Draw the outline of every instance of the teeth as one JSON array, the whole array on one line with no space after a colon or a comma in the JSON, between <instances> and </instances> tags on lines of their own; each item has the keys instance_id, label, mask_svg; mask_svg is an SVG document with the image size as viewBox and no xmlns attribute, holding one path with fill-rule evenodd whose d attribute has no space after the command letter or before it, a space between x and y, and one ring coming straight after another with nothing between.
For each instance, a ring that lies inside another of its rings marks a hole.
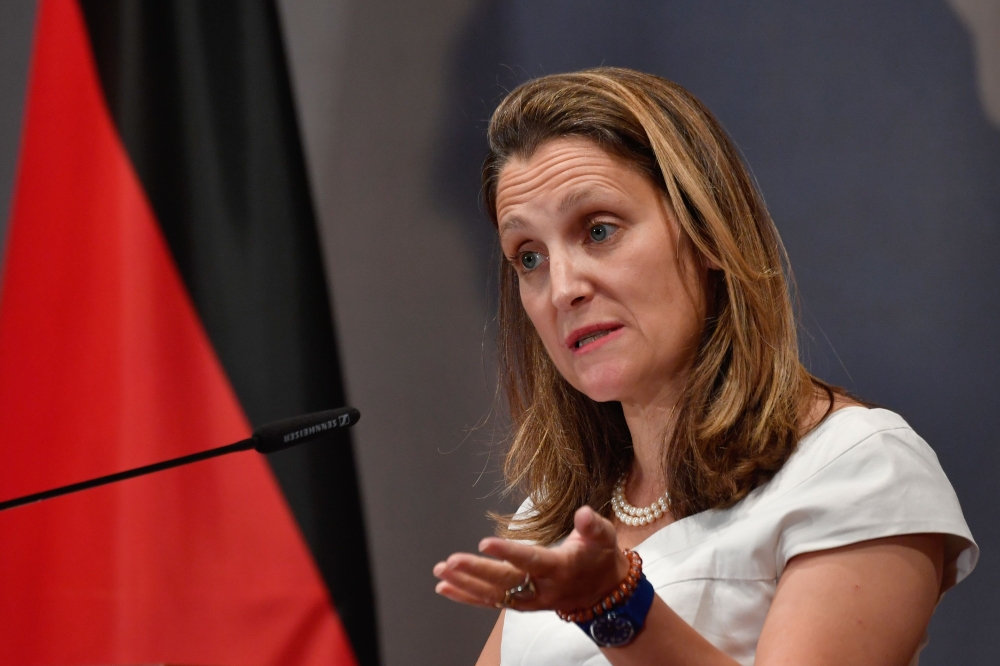
<instances>
[{"instance_id":1,"label":"teeth","mask_svg":"<svg viewBox=\"0 0 1000 666\"><path fill-rule=\"evenodd\" d=\"M578 340L576 344L576 348L580 348L585 345L595 340L605 336L611 332L607 330L605 331L601 331L587 336Z\"/></svg>"}]
</instances>

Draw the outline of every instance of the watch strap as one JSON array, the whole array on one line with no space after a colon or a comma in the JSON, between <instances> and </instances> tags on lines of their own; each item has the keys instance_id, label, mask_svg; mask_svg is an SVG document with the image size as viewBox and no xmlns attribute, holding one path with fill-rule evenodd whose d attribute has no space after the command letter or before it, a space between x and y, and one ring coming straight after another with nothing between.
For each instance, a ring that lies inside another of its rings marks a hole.
<instances>
[{"instance_id":1,"label":"watch strap","mask_svg":"<svg viewBox=\"0 0 1000 666\"><path fill-rule=\"evenodd\" d=\"M643 627L655 595L655 590L644 574L641 574L634 593L622 604L588 621L576 623L599 647L621 647L630 643Z\"/></svg>"}]
</instances>

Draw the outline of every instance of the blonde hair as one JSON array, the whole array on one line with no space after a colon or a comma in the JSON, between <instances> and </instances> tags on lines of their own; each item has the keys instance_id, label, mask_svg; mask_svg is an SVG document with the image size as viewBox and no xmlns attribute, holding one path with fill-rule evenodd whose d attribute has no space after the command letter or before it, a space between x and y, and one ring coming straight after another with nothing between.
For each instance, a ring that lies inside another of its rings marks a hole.
<instances>
[{"instance_id":1,"label":"blonde hair","mask_svg":"<svg viewBox=\"0 0 1000 666\"><path fill-rule=\"evenodd\" d=\"M483 168L483 199L495 225L499 174L511 158L528 159L543 142L560 137L584 137L642 171L666 194L681 229L702 256L721 269L710 273L709 316L678 407L675 425L664 447L664 467L673 515L678 519L707 509L731 505L774 476L795 449L802 420L818 390L828 392L832 405L834 389L810 375L799 360L795 318L785 274L787 260L778 232L736 149L712 114L689 91L663 78L626 69L603 68L549 76L525 83L508 95L494 113L488 128L489 153ZM522 488L534 499L535 512L511 526L509 516L497 516L499 534L550 544L570 533L575 510L585 503L607 515L614 484L631 465L630 437L619 403L597 403L572 387L557 372L521 304L515 269L504 259L500 267L499 348L501 380L512 418L513 434L504 469L509 489Z\"/></svg>"}]
</instances>

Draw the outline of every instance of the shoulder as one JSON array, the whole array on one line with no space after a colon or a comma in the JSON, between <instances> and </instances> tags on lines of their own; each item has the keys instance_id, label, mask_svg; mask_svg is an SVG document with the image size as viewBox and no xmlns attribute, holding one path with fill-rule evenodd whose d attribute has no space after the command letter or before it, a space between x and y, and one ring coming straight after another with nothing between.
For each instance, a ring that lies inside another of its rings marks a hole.
<instances>
[{"instance_id":1,"label":"shoulder","mask_svg":"<svg viewBox=\"0 0 1000 666\"><path fill-rule=\"evenodd\" d=\"M833 413L802 439L796 451L749 508L755 514L769 514L781 524L781 558L783 562L800 553L828 549L877 538L922 533L948 534L949 563L953 568L953 582L969 574L979 556L956 495L933 450L898 414L882 409L847 407Z\"/></svg>"},{"instance_id":2,"label":"shoulder","mask_svg":"<svg viewBox=\"0 0 1000 666\"><path fill-rule=\"evenodd\" d=\"M894 494L905 490L909 493L955 494L933 450L899 415L888 410L851 406L834 412L800 440L796 450L771 482L765 493L773 501L787 495L825 497L834 502L845 502L852 493Z\"/></svg>"},{"instance_id":3,"label":"shoulder","mask_svg":"<svg viewBox=\"0 0 1000 666\"><path fill-rule=\"evenodd\" d=\"M837 462L841 456L884 458L894 454L912 458L916 461L923 460L938 466L936 456L931 448L909 425L901 416L889 410L877 408L873 409L855 405L842 408L832 413L800 439L796 450L775 478L776 484L783 487L803 481L811 475Z\"/></svg>"}]
</instances>

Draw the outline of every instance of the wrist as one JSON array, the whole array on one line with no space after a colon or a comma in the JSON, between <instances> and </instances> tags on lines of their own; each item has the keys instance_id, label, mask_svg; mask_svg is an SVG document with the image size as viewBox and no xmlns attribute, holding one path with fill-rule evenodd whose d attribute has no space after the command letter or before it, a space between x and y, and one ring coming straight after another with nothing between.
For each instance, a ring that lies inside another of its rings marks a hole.
<instances>
[{"instance_id":1,"label":"wrist","mask_svg":"<svg viewBox=\"0 0 1000 666\"><path fill-rule=\"evenodd\" d=\"M642 573L642 562L638 554L631 551L624 551L630 566L627 573L615 589L596 604L570 612L556 611L561 619L574 622L600 647L621 647L630 643L643 627L655 594L652 586Z\"/></svg>"},{"instance_id":2,"label":"wrist","mask_svg":"<svg viewBox=\"0 0 1000 666\"><path fill-rule=\"evenodd\" d=\"M642 559L635 551L622 550L622 556L628 564L626 571L617 581L606 595L595 600L591 605L571 611L555 611L562 620L580 623L589 621L598 616L606 613L613 608L624 604L634 593L642 575Z\"/></svg>"},{"instance_id":3,"label":"wrist","mask_svg":"<svg viewBox=\"0 0 1000 666\"><path fill-rule=\"evenodd\" d=\"M629 551L622 549L617 549L614 563L606 575L602 577L601 585L591 599L588 607L593 607L598 605L605 599L611 596L616 590L620 590L621 586L628 578L629 574L632 569L632 562L627 554Z\"/></svg>"},{"instance_id":4,"label":"wrist","mask_svg":"<svg viewBox=\"0 0 1000 666\"><path fill-rule=\"evenodd\" d=\"M625 580L628 575L632 565L631 561L626 553L631 551L619 549L617 553L615 564L615 575L613 581L613 585L609 587L609 591Z\"/></svg>"}]
</instances>

